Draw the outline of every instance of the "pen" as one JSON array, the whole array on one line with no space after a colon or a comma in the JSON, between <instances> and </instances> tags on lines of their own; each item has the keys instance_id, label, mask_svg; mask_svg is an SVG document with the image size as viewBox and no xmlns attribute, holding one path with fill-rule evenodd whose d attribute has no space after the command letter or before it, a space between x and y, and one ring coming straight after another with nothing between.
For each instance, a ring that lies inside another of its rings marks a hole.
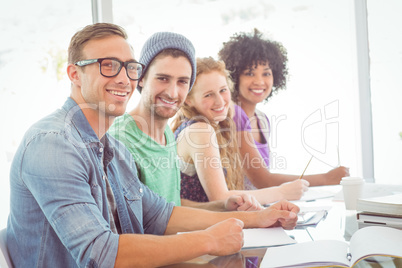
<instances>
[{"instance_id":1,"label":"pen","mask_svg":"<svg viewBox=\"0 0 402 268\"><path fill-rule=\"evenodd\" d=\"M303 179L301 178L303 177L306 170L310 163L313 158L313 157L312 155L304 170L302 174L300 175L299 179Z\"/></svg>"}]
</instances>

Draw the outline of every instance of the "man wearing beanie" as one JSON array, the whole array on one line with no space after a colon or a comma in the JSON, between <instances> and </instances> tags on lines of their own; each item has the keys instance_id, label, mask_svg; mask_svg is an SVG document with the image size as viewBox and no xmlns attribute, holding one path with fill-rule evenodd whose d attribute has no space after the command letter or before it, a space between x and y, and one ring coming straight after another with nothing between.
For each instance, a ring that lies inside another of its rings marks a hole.
<instances>
[{"instance_id":1,"label":"man wearing beanie","mask_svg":"<svg viewBox=\"0 0 402 268\"><path fill-rule=\"evenodd\" d=\"M174 202L177 206L181 205L219 211L232 210L254 210L261 209L260 204L253 197L248 194L233 196L224 201L218 201L201 203L180 199L180 172L177 154L176 142L173 134L168 125L169 118L173 117L182 105L195 80L196 72L195 50L191 42L182 35L170 32L158 32L151 36L145 43L141 52L139 61L146 66L137 87L141 94L140 103L131 111L116 119L114 123L109 130L110 134L123 143L131 153L135 159L140 180L156 193L165 198L169 202Z\"/></svg>"}]
</instances>

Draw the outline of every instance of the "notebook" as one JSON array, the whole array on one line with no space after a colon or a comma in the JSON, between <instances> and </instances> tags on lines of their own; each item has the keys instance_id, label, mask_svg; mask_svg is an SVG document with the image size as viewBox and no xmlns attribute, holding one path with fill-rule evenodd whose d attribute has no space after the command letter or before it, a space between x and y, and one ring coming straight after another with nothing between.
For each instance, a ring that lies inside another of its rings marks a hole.
<instances>
[{"instance_id":1,"label":"notebook","mask_svg":"<svg viewBox=\"0 0 402 268\"><path fill-rule=\"evenodd\" d=\"M243 229L244 239L244 243L243 248L267 247L292 244L296 243L296 241L288 236L288 235L282 227L273 227L271 228L259 228Z\"/></svg>"}]
</instances>

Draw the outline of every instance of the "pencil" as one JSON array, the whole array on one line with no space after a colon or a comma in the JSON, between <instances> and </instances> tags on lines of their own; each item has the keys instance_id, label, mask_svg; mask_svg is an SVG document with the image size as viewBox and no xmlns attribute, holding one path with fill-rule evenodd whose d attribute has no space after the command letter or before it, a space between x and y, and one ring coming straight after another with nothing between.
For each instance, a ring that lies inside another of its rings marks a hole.
<instances>
[{"instance_id":1,"label":"pencil","mask_svg":"<svg viewBox=\"0 0 402 268\"><path fill-rule=\"evenodd\" d=\"M313 158L313 157L312 155L304 170L302 174L300 175L299 179L303 179L301 178L303 177L306 170L310 163Z\"/></svg>"},{"instance_id":2,"label":"pencil","mask_svg":"<svg viewBox=\"0 0 402 268\"><path fill-rule=\"evenodd\" d=\"M339 147L337 144L337 148L338 160L338 166L340 166L340 156L339 151Z\"/></svg>"}]
</instances>

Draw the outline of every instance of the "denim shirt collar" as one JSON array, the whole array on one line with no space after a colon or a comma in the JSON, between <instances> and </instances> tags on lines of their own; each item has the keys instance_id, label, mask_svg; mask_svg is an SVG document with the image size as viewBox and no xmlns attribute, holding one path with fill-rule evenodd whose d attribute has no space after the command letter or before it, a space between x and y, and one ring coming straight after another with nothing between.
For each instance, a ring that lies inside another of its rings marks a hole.
<instances>
[{"instance_id":1,"label":"denim shirt collar","mask_svg":"<svg viewBox=\"0 0 402 268\"><path fill-rule=\"evenodd\" d=\"M105 152L105 163L107 164L113 159L114 153L114 147L110 145L109 139L109 135L107 132L104 137L100 140L93 129L82 111L81 107L69 96L67 100L63 105L62 109L66 111L66 115L65 122L70 122L76 129L81 137L88 147L95 145L104 148Z\"/></svg>"},{"instance_id":2,"label":"denim shirt collar","mask_svg":"<svg viewBox=\"0 0 402 268\"><path fill-rule=\"evenodd\" d=\"M98 137L93 129L82 111L81 107L70 97L69 97L62 107L62 109L66 111L66 115L65 122L71 122L75 127L84 141L89 143L94 142L100 142Z\"/></svg>"}]
</instances>

